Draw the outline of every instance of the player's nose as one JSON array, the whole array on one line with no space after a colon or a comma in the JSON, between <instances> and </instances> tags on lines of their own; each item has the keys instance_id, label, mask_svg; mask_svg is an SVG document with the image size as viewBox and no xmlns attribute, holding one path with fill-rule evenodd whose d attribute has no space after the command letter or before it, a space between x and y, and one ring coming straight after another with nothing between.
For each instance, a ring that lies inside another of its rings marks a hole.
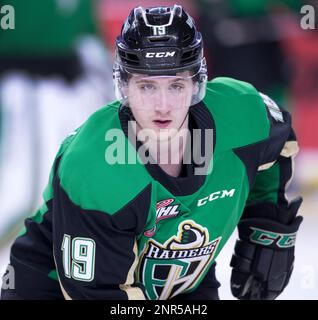
<instances>
[{"instance_id":1,"label":"player's nose","mask_svg":"<svg viewBox=\"0 0 318 320\"><path fill-rule=\"evenodd\" d=\"M168 113L171 109L171 101L169 101L168 93L164 90L160 90L160 91L153 102L155 106L155 111L162 113Z\"/></svg>"}]
</instances>

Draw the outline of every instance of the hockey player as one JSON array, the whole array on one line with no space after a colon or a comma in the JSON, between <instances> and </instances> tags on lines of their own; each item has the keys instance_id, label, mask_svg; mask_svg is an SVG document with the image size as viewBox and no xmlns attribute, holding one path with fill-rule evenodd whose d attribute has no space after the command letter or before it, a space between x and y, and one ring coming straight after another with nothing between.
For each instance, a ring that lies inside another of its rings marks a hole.
<instances>
[{"instance_id":1,"label":"hockey player","mask_svg":"<svg viewBox=\"0 0 318 320\"><path fill-rule=\"evenodd\" d=\"M292 160L298 149L289 113L279 107L268 97L260 93L250 84L228 78L217 78L208 82L201 35L196 29L193 20L178 4L172 7L134 8L125 22L116 43L116 59L114 67L114 78L119 99L96 112L77 130L63 142L54 162L42 207L33 216L25 221L25 227L12 246L10 264L15 273L15 288L1 290L3 299L218 299L218 282L215 277L215 260L237 225L239 236L231 262L232 270L231 285L232 293L239 299L275 299L286 287L293 269L295 237L302 219L296 215L301 203L301 198L288 202L285 196L285 189L292 176Z\"/></svg>"}]
</instances>

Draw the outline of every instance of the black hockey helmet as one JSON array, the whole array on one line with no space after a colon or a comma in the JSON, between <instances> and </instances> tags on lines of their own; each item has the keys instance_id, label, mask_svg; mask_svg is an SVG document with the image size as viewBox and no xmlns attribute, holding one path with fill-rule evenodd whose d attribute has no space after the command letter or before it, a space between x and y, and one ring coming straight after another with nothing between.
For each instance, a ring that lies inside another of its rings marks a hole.
<instances>
[{"instance_id":1,"label":"black hockey helmet","mask_svg":"<svg viewBox=\"0 0 318 320\"><path fill-rule=\"evenodd\" d=\"M172 7L155 7L146 9L140 6L133 9L130 13L123 25L120 34L116 40L116 58L114 66L114 79L116 87L116 95L122 99L124 98L121 89L130 74L145 74L149 76L164 75L174 75L189 70L200 87L193 99L193 104L199 102L204 97L207 78L207 73L205 61L203 54L203 45L201 33L197 31L192 17L179 5L175 5Z\"/></svg>"}]
</instances>

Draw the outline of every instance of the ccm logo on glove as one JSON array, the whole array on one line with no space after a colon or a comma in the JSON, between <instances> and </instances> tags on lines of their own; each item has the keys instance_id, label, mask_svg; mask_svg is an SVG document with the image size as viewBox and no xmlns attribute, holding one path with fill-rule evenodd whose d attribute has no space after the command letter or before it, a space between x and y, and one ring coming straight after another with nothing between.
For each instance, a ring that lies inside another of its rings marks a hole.
<instances>
[{"instance_id":1,"label":"ccm logo on glove","mask_svg":"<svg viewBox=\"0 0 318 320\"><path fill-rule=\"evenodd\" d=\"M253 230L253 232L250 236L250 241L254 243L266 246L272 245L275 241L278 247L283 248L289 248L294 246L296 241L296 236L297 232L288 234L278 233L277 233L252 227L249 229Z\"/></svg>"}]
</instances>

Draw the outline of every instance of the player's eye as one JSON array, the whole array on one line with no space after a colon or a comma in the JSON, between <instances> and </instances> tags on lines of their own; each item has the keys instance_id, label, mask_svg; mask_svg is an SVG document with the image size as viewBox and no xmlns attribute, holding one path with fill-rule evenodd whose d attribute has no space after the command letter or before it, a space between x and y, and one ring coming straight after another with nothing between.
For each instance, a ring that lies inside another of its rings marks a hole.
<instances>
[{"instance_id":1,"label":"player's eye","mask_svg":"<svg viewBox=\"0 0 318 320\"><path fill-rule=\"evenodd\" d=\"M184 85L181 83L173 83L169 86L169 90L172 91L178 92L182 92L184 88Z\"/></svg>"},{"instance_id":2,"label":"player's eye","mask_svg":"<svg viewBox=\"0 0 318 320\"><path fill-rule=\"evenodd\" d=\"M138 85L139 90L143 91L144 92L151 92L155 91L156 87L153 84L149 83L146 83Z\"/></svg>"}]
</instances>

